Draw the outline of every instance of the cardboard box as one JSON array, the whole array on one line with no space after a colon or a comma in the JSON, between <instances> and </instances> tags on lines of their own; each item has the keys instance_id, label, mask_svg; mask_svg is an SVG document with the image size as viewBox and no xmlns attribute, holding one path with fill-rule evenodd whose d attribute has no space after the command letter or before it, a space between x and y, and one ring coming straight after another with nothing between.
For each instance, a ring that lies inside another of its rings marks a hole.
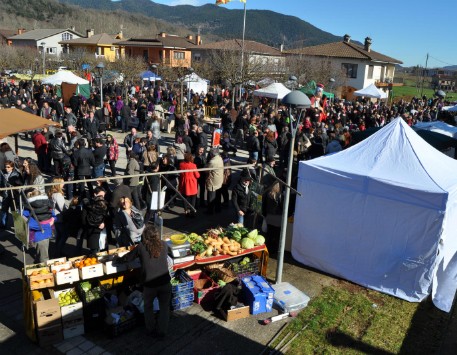
<instances>
[{"instance_id":1,"label":"cardboard box","mask_svg":"<svg viewBox=\"0 0 457 355\"><path fill-rule=\"evenodd\" d=\"M62 271L56 272L55 277L55 283L58 285L66 284L70 284L76 282L80 280L79 270L77 268L73 268L73 269Z\"/></svg>"},{"instance_id":2,"label":"cardboard box","mask_svg":"<svg viewBox=\"0 0 457 355\"><path fill-rule=\"evenodd\" d=\"M55 264L56 263L65 263L67 261L66 257L60 257L62 258L51 259L47 261L46 260L46 265L51 266Z\"/></svg>"},{"instance_id":3,"label":"cardboard box","mask_svg":"<svg viewBox=\"0 0 457 355\"><path fill-rule=\"evenodd\" d=\"M118 263L114 265L112 260L104 262L103 264L103 268L104 272L106 275L118 273L123 272L127 270L127 264L125 263Z\"/></svg>"},{"instance_id":4,"label":"cardboard box","mask_svg":"<svg viewBox=\"0 0 457 355\"><path fill-rule=\"evenodd\" d=\"M74 268L73 267L73 265L71 261L66 261L61 264L55 265L50 265L50 269L52 272L56 271L56 272L65 270Z\"/></svg>"},{"instance_id":5,"label":"cardboard box","mask_svg":"<svg viewBox=\"0 0 457 355\"><path fill-rule=\"evenodd\" d=\"M61 309L59 305L58 300L54 298L50 298L52 299L48 299L41 301L37 301L34 305L36 319L37 329L44 328L48 327L61 326Z\"/></svg>"},{"instance_id":6,"label":"cardboard box","mask_svg":"<svg viewBox=\"0 0 457 355\"><path fill-rule=\"evenodd\" d=\"M250 307L248 306L242 306L238 307L237 305L237 308L231 309L226 312L225 311L221 311L221 312L223 316L226 321L233 321L238 319L247 318L250 316Z\"/></svg>"},{"instance_id":7,"label":"cardboard box","mask_svg":"<svg viewBox=\"0 0 457 355\"><path fill-rule=\"evenodd\" d=\"M37 334L38 342L41 347L46 347L54 344L59 342L63 340L63 336L62 327L61 325L55 325L57 326L48 327L37 329Z\"/></svg>"},{"instance_id":8,"label":"cardboard box","mask_svg":"<svg viewBox=\"0 0 457 355\"><path fill-rule=\"evenodd\" d=\"M109 250L108 249L108 254L110 255L117 254L121 252L125 252L128 251L126 247L119 247L121 248L117 248Z\"/></svg>"},{"instance_id":9,"label":"cardboard box","mask_svg":"<svg viewBox=\"0 0 457 355\"><path fill-rule=\"evenodd\" d=\"M100 285L106 290L108 290L114 287L123 283L124 277L123 275L119 275L119 276L108 278L99 281Z\"/></svg>"},{"instance_id":10,"label":"cardboard box","mask_svg":"<svg viewBox=\"0 0 457 355\"><path fill-rule=\"evenodd\" d=\"M98 264L86 266L82 267L79 271L80 276L81 280L92 279L90 278L100 277L104 275L103 266L103 264L99 263Z\"/></svg>"},{"instance_id":11,"label":"cardboard box","mask_svg":"<svg viewBox=\"0 0 457 355\"><path fill-rule=\"evenodd\" d=\"M80 300L79 302L64 306L61 306L61 313L62 323L65 329L65 327L68 322L76 319L81 321L82 323L83 319L83 304ZM64 290L56 291L54 292L54 296L58 301L58 296L62 293L66 293L74 290L76 292L75 288L70 288ZM79 301L79 297L78 295L78 299Z\"/></svg>"},{"instance_id":12,"label":"cardboard box","mask_svg":"<svg viewBox=\"0 0 457 355\"><path fill-rule=\"evenodd\" d=\"M84 334L84 323L80 323L82 324L78 324L71 327L64 327L63 330L63 339L67 339Z\"/></svg>"},{"instance_id":13,"label":"cardboard box","mask_svg":"<svg viewBox=\"0 0 457 355\"><path fill-rule=\"evenodd\" d=\"M246 304L249 304L250 308L250 311L253 315L266 312L270 312L272 309L274 298L274 290L264 278L260 276L255 275L253 276L245 277L242 279L243 293L243 298Z\"/></svg>"}]
</instances>

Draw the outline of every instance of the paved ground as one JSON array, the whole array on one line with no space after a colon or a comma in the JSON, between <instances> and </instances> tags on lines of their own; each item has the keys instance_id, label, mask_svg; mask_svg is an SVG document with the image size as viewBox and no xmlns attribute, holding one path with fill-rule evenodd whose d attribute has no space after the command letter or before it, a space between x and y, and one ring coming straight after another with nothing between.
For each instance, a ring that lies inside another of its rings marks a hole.
<instances>
[{"instance_id":1,"label":"paved ground","mask_svg":"<svg viewBox=\"0 0 457 355\"><path fill-rule=\"evenodd\" d=\"M170 324L171 330L169 339L158 341L144 335L144 328L140 326L114 339L110 339L103 331L76 337L42 350L25 336L22 309L22 285L20 271L23 265L23 257L19 243L11 233L1 233L0 242L7 249L0 257L0 346L2 354L110 354L133 354L148 353L179 354L201 354L205 353L224 354L260 354L268 343L280 330L287 321L283 321L264 326L259 324L260 320L277 313L264 314L228 323L206 311L196 304L183 311L174 312ZM164 215L165 234L173 231L200 232L218 225L224 226L233 221L233 213L231 209L226 209L219 215L208 217L199 210L197 219L188 219L182 216L182 208L176 207L171 212ZM312 298L319 294L323 286L336 283L335 279L303 267L295 262L287 253L284 268L283 280L291 283L306 293ZM457 327L457 321L453 321L449 328L447 339L443 347L443 354L457 353L455 331ZM20 140L20 155L35 157L30 142ZM268 278L273 282L276 269L276 260L271 257L268 269ZM125 154L122 154L118 165L122 169L125 165ZM116 138L122 143L123 135L115 133ZM245 153L235 158L244 162ZM26 262L31 263L31 257L26 254ZM75 245L74 241L69 241L71 245ZM72 252L72 246L67 251Z\"/></svg>"}]
</instances>

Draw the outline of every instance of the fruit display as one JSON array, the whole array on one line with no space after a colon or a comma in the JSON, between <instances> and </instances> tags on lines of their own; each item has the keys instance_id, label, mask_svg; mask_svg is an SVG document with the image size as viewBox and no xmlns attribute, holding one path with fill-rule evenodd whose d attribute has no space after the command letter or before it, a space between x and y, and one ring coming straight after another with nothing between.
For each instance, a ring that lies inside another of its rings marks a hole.
<instances>
[{"instance_id":1,"label":"fruit display","mask_svg":"<svg viewBox=\"0 0 457 355\"><path fill-rule=\"evenodd\" d=\"M81 269L88 266L95 265L99 263L98 259L95 257L89 257L85 258L78 260L75 261L74 264L75 267Z\"/></svg>"},{"instance_id":2,"label":"fruit display","mask_svg":"<svg viewBox=\"0 0 457 355\"><path fill-rule=\"evenodd\" d=\"M43 268L36 270L32 271L28 270L29 276L29 282L30 288L31 290L54 286L54 280L53 275L48 268Z\"/></svg>"},{"instance_id":3,"label":"fruit display","mask_svg":"<svg viewBox=\"0 0 457 355\"><path fill-rule=\"evenodd\" d=\"M70 291L62 291L62 292L58 294L58 299L60 307L66 306L80 302L80 300L77 294L75 289L71 289Z\"/></svg>"},{"instance_id":4,"label":"fruit display","mask_svg":"<svg viewBox=\"0 0 457 355\"><path fill-rule=\"evenodd\" d=\"M241 254L247 249L251 249L259 245L263 245L265 242L265 238L257 233L259 232L255 229L251 231L239 224L232 224L225 228L214 228L209 230L201 236L195 233L187 234L187 239L191 245L190 247L192 252L197 255L197 259L224 255L229 256L235 256Z\"/></svg>"},{"instance_id":5,"label":"fruit display","mask_svg":"<svg viewBox=\"0 0 457 355\"><path fill-rule=\"evenodd\" d=\"M33 290L32 293L32 297L33 301L37 301L43 299L43 294L42 292L37 290Z\"/></svg>"}]
</instances>

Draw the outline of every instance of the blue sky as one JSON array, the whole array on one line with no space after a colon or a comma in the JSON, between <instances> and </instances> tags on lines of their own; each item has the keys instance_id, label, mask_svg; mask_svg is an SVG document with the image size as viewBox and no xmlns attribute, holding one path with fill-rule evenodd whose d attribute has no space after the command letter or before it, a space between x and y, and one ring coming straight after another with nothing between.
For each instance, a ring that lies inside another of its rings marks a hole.
<instances>
[{"instance_id":1,"label":"blue sky","mask_svg":"<svg viewBox=\"0 0 457 355\"><path fill-rule=\"evenodd\" d=\"M354 39L363 43L365 37L370 36L373 42L372 49L381 53L403 61L405 66L425 65L426 56L429 52L428 68L439 67L449 65L457 65L457 47L455 43L455 37L457 33L457 0L449 0L428 1L422 0L386 0L382 2L355 0L351 1L329 0L325 2L305 0L247 0L247 9L266 9L289 15L297 16L320 29L341 37L347 33ZM154 2L169 5L179 5L186 4L198 6L208 3L214 4L216 0L154 0ZM224 6L230 9L242 9L244 5L237 0L233 1ZM249 17L246 24L249 26Z\"/></svg>"}]
</instances>

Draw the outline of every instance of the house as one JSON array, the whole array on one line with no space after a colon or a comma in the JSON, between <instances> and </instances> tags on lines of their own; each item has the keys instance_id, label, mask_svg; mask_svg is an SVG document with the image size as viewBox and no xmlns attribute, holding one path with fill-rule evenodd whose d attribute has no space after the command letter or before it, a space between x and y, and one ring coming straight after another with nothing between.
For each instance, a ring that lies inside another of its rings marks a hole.
<instances>
[{"instance_id":1,"label":"house","mask_svg":"<svg viewBox=\"0 0 457 355\"><path fill-rule=\"evenodd\" d=\"M130 39L122 41L116 43L127 56L141 56L150 64L163 65L173 67L191 67L191 48L201 41L201 37L197 35L194 43L193 36L182 37L161 32L155 38L143 37L130 38Z\"/></svg>"},{"instance_id":2,"label":"house","mask_svg":"<svg viewBox=\"0 0 457 355\"><path fill-rule=\"evenodd\" d=\"M457 87L457 78L455 70L451 75L445 74L440 74L438 70L438 73L433 76L431 82L431 86L434 90L438 90L455 91Z\"/></svg>"},{"instance_id":3,"label":"house","mask_svg":"<svg viewBox=\"0 0 457 355\"><path fill-rule=\"evenodd\" d=\"M4 29L0 29L0 45L4 46L5 45L11 45L11 40L10 42L9 38L15 35L18 35L26 32L27 31L23 28L20 28L16 30Z\"/></svg>"},{"instance_id":4,"label":"house","mask_svg":"<svg viewBox=\"0 0 457 355\"><path fill-rule=\"evenodd\" d=\"M285 67L285 58L280 50L258 42L250 40L244 40L244 55L247 62L251 64L251 68L255 69L256 68L262 68L262 74L269 75L282 74ZM240 56L240 61L243 47L243 41L239 39L232 39L209 43L205 45L199 45L195 46L191 49L192 53L192 59L193 63L203 62L209 59L212 51L228 51Z\"/></svg>"},{"instance_id":5,"label":"house","mask_svg":"<svg viewBox=\"0 0 457 355\"><path fill-rule=\"evenodd\" d=\"M67 53L79 51L94 54L96 58L105 59L108 61L113 62L122 55L119 50L118 42L122 41L122 32L121 32L114 36L104 33L94 35L94 29L88 29L86 32L86 37L63 40L58 43L64 47L64 52Z\"/></svg>"},{"instance_id":6,"label":"house","mask_svg":"<svg viewBox=\"0 0 457 355\"><path fill-rule=\"evenodd\" d=\"M297 56L310 61L321 61L324 59L329 61L331 66L336 71L341 71L344 81L343 85L337 89L343 97L350 99L354 91L361 89L371 84L387 88L392 85L395 73L395 64L403 64L401 61L375 51L371 49L372 42L371 38L366 37L363 45L352 43L350 36L346 34L341 42L336 42L287 51L288 55Z\"/></svg>"},{"instance_id":7,"label":"house","mask_svg":"<svg viewBox=\"0 0 457 355\"><path fill-rule=\"evenodd\" d=\"M69 29L36 29L12 36L8 38L12 46L21 47L33 47L40 51L44 49L46 54L54 55L58 57L63 53L63 46L59 42L64 40L68 40L82 37L82 35L75 31L74 27Z\"/></svg>"}]
</instances>

